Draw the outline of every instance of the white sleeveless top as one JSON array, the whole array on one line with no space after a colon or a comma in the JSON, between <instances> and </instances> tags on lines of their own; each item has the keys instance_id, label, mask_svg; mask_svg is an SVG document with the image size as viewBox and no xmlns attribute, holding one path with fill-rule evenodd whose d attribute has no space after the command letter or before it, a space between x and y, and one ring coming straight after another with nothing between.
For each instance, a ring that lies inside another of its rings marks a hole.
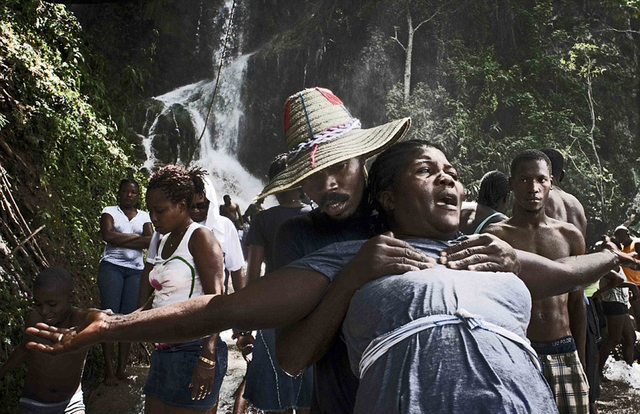
<instances>
[{"instance_id":1,"label":"white sleeveless top","mask_svg":"<svg viewBox=\"0 0 640 414\"><path fill-rule=\"evenodd\" d=\"M194 297L200 296L204 294L200 278L195 266L195 263L188 246L190 238L195 230L201 227L206 227L196 223L192 223L187 229L174 253L167 259L162 259L162 253L170 232L162 237L155 260L154 268L149 275L149 281L151 285L155 290L155 296L152 304L152 308L157 308L165 306Z\"/></svg>"}]
</instances>

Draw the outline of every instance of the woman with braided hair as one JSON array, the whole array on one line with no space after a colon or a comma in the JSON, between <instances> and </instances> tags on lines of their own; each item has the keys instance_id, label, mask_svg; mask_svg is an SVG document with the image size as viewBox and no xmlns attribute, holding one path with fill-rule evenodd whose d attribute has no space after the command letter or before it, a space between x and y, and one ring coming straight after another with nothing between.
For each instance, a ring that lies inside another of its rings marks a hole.
<instances>
[{"instance_id":1,"label":"woman with braided hair","mask_svg":"<svg viewBox=\"0 0 640 414\"><path fill-rule=\"evenodd\" d=\"M205 226L193 222L189 214L195 191L194 181L203 180L204 172L199 169L188 171L177 165L167 165L154 172L149 180L146 199L152 222L157 232L163 235L156 248L157 253L148 280L143 280L141 290L149 297L154 293L151 308L158 308L187 299L203 295L220 295L223 291L223 262L221 248L213 233ZM216 412L211 410L217 403L218 393L227 368L227 350L225 342L219 339L217 332L205 338L184 343L155 343L156 350L152 353L150 371L144 390L146 396L145 407L147 413L189 413L201 411Z\"/></svg>"}]
</instances>

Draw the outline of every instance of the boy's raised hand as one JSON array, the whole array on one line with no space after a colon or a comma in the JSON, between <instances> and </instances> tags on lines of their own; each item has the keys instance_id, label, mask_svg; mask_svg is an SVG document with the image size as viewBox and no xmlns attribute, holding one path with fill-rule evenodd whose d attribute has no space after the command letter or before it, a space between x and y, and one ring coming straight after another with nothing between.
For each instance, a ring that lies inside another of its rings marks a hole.
<instances>
[{"instance_id":1,"label":"boy's raised hand","mask_svg":"<svg viewBox=\"0 0 640 414\"><path fill-rule=\"evenodd\" d=\"M47 353L53 355L76 351L105 340L100 336L105 326L107 318L114 313L110 310L105 311L94 309L81 310L84 322L82 325L71 328L59 328L42 323L38 323L33 327L26 328L27 333L47 341L46 343L36 342L27 342L27 348Z\"/></svg>"}]
</instances>

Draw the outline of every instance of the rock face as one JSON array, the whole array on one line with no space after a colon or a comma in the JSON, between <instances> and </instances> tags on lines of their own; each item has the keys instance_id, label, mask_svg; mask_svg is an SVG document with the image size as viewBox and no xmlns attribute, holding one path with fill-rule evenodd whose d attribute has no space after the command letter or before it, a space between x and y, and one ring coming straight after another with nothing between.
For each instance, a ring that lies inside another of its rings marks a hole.
<instances>
[{"instance_id":1,"label":"rock face","mask_svg":"<svg viewBox=\"0 0 640 414\"><path fill-rule=\"evenodd\" d=\"M608 2L550 2L531 4L513 1L497 2L458 0L449 2L356 0L351 2L279 0L164 1L72 6L94 46L104 52L115 83L120 83L128 65L143 68L146 76L141 82L146 98L162 97L187 87L194 94L193 98L152 103L131 127L137 135L149 138L150 129L157 128L145 153L160 162L183 160L191 154L202 160L210 150L222 150L254 176L263 180L272 157L285 150L281 119L282 105L289 95L305 87L322 86L333 90L366 129L404 115L414 118L409 136L433 140L442 144L465 171L465 183L472 185L489 169L508 170L509 158L526 147L554 147L563 151L572 169L566 189L580 197L599 231L605 230L627 202L619 195L603 210L601 203L610 193L627 194L638 187L622 165L630 165L640 177L636 161L640 157L638 103L638 36L630 34L640 26L634 6L621 6ZM215 86L229 15L235 3L234 16L219 88ZM409 15L415 33L410 64L406 58ZM402 93L407 66L411 73L409 99ZM593 114L587 102L588 87L595 103ZM216 89L211 117L205 117ZM207 142L197 142L206 126ZM597 169L596 150L604 169Z\"/></svg>"}]
</instances>

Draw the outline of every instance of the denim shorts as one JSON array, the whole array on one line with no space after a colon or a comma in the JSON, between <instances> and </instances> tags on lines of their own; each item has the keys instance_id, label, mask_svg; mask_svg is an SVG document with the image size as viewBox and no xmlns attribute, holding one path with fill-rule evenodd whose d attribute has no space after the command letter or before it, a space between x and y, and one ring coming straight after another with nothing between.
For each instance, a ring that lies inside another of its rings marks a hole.
<instances>
[{"instance_id":1,"label":"denim shorts","mask_svg":"<svg viewBox=\"0 0 640 414\"><path fill-rule=\"evenodd\" d=\"M121 314L127 314L132 312L137 309L137 304L142 270L138 270L118 265L102 260L99 265L97 278L101 302L101 309L111 309L114 313Z\"/></svg>"},{"instance_id":2,"label":"denim shorts","mask_svg":"<svg viewBox=\"0 0 640 414\"><path fill-rule=\"evenodd\" d=\"M246 384L243 398L247 399L253 407L263 411L281 411L289 409L308 409L311 404L311 396L313 385L313 367L308 368L301 376L292 377L285 373L277 362L275 355L275 329L266 330L258 331L254 345L252 360L247 369Z\"/></svg>"},{"instance_id":3,"label":"denim shorts","mask_svg":"<svg viewBox=\"0 0 640 414\"><path fill-rule=\"evenodd\" d=\"M215 405L227 368L227 344L219 338L216 347L216 363L214 383L211 393L201 400L191 400L191 394L192 390L189 385L194 367L200 356L202 347L202 340L175 345L169 348L154 351L151 356L151 364L147 380L144 389L144 394L158 398L166 404L171 406L207 410Z\"/></svg>"}]
</instances>

